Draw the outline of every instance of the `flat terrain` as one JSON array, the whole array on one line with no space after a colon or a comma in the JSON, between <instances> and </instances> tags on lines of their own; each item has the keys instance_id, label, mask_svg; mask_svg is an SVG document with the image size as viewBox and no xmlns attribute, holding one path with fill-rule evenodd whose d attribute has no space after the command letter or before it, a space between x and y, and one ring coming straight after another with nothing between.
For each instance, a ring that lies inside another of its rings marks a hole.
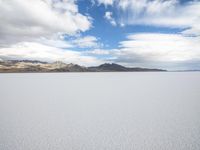
<instances>
[{"instance_id":1,"label":"flat terrain","mask_svg":"<svg viewBox=\"0 0 200 150\"><path fill-rule=\"evenodd\" d=\"M138 72L136 73L54 73L0 74L0 149L3 150L200 150L200 72L150 72L146 73Z\"/></svg>"}]
</instances>

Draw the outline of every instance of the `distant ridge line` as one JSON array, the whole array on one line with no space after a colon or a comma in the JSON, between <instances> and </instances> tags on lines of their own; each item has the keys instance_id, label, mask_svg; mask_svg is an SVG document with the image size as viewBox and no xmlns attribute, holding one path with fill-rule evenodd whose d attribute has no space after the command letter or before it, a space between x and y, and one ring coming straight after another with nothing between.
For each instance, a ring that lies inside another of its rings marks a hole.
<instances>
[{"instance_id":1,"label":"distant ridge line","mask_svg":"<svg viewBox=\"0 0 200 150\"><path fill-rule=\"evenodd\" d=\"M73 63L67 64L61 61L58 61L51 63L41 61L33 60L3 60L5 61L0 61L0 73L16 73L21 72L25 73L32 72L38 73L36 72L155 72L166 71L168 70L158 69L143 68L137 67L126 67L118 64L112 63L105 63L98 66L87 67L78 65L79 64L71 64Z\"/></svg>"}]
</instances>

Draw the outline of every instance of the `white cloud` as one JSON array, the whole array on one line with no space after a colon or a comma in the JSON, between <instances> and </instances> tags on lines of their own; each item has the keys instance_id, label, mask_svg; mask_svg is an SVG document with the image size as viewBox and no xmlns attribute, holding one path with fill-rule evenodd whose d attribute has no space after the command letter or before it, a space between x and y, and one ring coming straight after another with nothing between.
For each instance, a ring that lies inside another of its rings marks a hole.
<instances>
[{"instance_id":1,"label":"white cloud","mask_svg":"<svg viewBox=\"0 0 200 150\"><path fill-rule=\"evenodd\" d=\"M193 1L186 2L185 4L180 3L180 0L113 0L111 4L110 5L114 7L119 11L118 15L119 15L117 19L118 24L123 25L141 25L160 26L174 28L180 28L184 30L183 33L187 34L200 35L200 12L199 14L200 6L200 1L195 0Z\"/></svg>"},{"instance_id":2,"label":"white cloud","mask_svg":"<svg viewBox=\"0 0 200 150\"><path fill-rule=\"evenodd\" d=\"M111 54L112 50L96 49L93 50L84 52L87 54L94 55L107 55Z\"/></svg>"},{"instance_id":3,"label":"white cloud","mask_svg":"<svg viewBox=\"0 0 200 150\"><path fill-rule=\"evenodd\" d=\"M57 36L49 38L41 38L38 40L36 40L36 42L51 46L59 48L94 48L101 47L102 45L99 41L99 39L94 36L81 36L81 35L70 37L66 39L61 35L59 36Z\"/></svg>"},{"instance_id":4,"label":"white cloud","mask_svg":"<svg viewBox=\"0 0 200 150\"><path fill-rule=\"evenodd\" d=\"M49 38L42 37L33 41L33 40L31 41L37 43L41 43L41 44L54 47L59 48L63 48L67 49L65 48L71 48L75 46L69 41L67 41L65 40L63 35L55 35L57 36L53 36Z\"/></svg>"},{"instance_id":5,"label":"white cloud","mask_svg":"<svg viewBox=\"0 0 200 150\"><path fill-rule=\"evenodd\" d=\"M105 6L112 5L113 5L114 1L115 0L97 0L99 4L104 4Z\"/></svg>"},{"instance_id":6,"label":"white cloud","mask_svg":"<svg viewBox=\"0 0 200 150\"><path fill-rule=\"evenodd\" d=\"M196 37L186 36L184 36L180 34L167 34L151 33L153 34L148 33L144 33L142 34L136 34L130 35L128 36L128 40L120 42L121 52L123 53L132 54L138 56L140 56L146 59L156 61L170 61L168 62L175 61L185 61L195 59L200 59L200 48L199 50L200 44L200 39Z\"/></svg>"},{"instance_id":7,"label":"white cloud","mask_svg":"<svg viewBox=\"0 0 200 150\"><path fill-rule=\"evenodd\" d=\"M174 69L180 69L180 67L187 67L188 64L195 61L200 61L200 40L198 37L192 36L185 36L181 34L171 34L151 33L144 33L140 34L130 34L127 38L127 40L120 42L119 47L119 49L115 51L112 55L116 57L113 61L126 64L127 65L132 66L155 67L159 67L163 68L172 69L172 65L173 63L174 67L177 63L179 68L173 68Z\"/></svg>"},{"instance_id":8,"label":"white cloud","mask_svg":"<svg viewBox=\"0 0 200 150\"><path fill-rule=\"evenodd\" d=\"M93 6L97 3L96 2L95 0L91 0L90 2L92 7Z\"/></svg>"},{"instance_id":9,"label":"white cloud","mask_svg":"<svg viewBox=\"0 0 200 150\"><path fill-rule=\"evenodd\" d=\"M112 16L112 12L105 12L104 18L108 20L113 26L116 26L117 24L115 20Z\"/></svg>"},{"instance_id":10,"label":"white cloud","mask_svg":"<svg viewBox=\"0 0 200 150\"><path fill-rule=\"evenodd\" d=\"M87 36L83 37L80 37L72 41L73 44L75 44L75 46L83 48L91 48L94 47L92 48L97 47L99 46L98 39L96 37L92 36Z\"/></svg>"},{"instance_id":11,"label":"white cloud","mask_svg":"<svg viewBox=\"0 0 200 150\"><path fill-rule=\"evenodd\" d=\"M176 0L166 0L168 1L160 0L116 0L117 4L118 2L118 7L122 9L124 11L130 11L130 13L138 14L143 13L159 13L169 11L174 8L169 8L177 4L178 1Z\"/></svg>"},{"instance_id":12,"label":"white cloud","mask_svg":"<svg viewBox=\"0 0 200 150\"><path fill-rule=\"evenodd\" d=\"M22 42L24 43L19 43L8 48L0 48L0 58L2 59L6 59L10 60L14 59L21 60L37 60L51 62L58 61L62 61L66 63L73 63L87 66L96 65L101 63L100 60L96 59L95 57L89 56L84 55L83 53L69 50L65 50L58 48L53 47L37 43L29 42Z\"/></svg>"},{"instance_id":13,"label":"white cloud","mask_svg":"<svg viewBox=\"0 0 200 150\"><path fill-rule=\"evenodd\" d=\"M0 45L5 45L11 43L20 42L26 40L32 40L33 38L48 37L60 33L70 34L74 34L80 31L85 31L89 29L91 25L90 17L82 15L78 11L78 7L75 3L75 0L65 0L63 1L51 0L0 0Z\"/></svg>"}]
</instances>

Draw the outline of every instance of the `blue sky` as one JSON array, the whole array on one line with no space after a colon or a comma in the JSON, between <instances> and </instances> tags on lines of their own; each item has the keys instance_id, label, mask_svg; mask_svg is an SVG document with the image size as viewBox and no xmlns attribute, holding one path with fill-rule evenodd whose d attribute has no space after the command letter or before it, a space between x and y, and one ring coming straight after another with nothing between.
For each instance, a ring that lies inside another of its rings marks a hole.
<instances>
[{"instance_id":1,"label":"blue sky","mask_svg":"<svg viewBox=\"0 0 200 150\"><path fill-rule=\"evenodd\" d=\"M88 31L82 34L85 35L92 35L100 38L101 41L109 48L115 48L117 47L119 42L123 40L128 34L133 33L144 33L148 32L159 33L178 33L182 30L178 28L174 28L158 27L153 26L147 25L149 26L143 25L129 25L122 27L118 26L114 26L109 23L104 17L106 11L111 11L113 12L113 16L117 17L118 16L114 13L117 13L117 10L116 10L110 6L100 5L99 4L92 6L92 4L90 0L84 1L86 0L79 0L78 3L80 10L83 14L89 14L93 19L94 17L93 24L93 28L92 28Z\"/></svg>"},{"instance_id":2,"label":"blue sky","mask_svg":"<svg viewBox=\"0 0 200 150\"><path fill-rule=\"evenodd\" d=\"M172 70L200 69L200 0L31 0L27 2L27 0L14 0L6 1L0 0L0 60L17 59L39 60L51 62L56 61L62 61L66 63L76 63L81 65L90 66L98 65L104 63L118 63L126 66L137 67L162 68Z\"/></svg>"}]
</instances>

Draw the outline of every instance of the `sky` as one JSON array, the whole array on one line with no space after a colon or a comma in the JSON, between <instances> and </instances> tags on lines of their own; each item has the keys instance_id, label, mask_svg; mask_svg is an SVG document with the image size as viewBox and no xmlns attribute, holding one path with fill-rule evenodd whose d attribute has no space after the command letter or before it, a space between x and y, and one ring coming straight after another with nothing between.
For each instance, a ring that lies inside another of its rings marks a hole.
<instances>
[{"instance_id":1,"label":"sky","mask_svg":"<svg viewBox=\"0 0 200 150\"><path fill-rule=\"evenodd\" d=\"M172 70L187 70L200 69L200 0L0 0L0 61L7 60L37 60L49 62L60 61L67 63L73 63L85 66L94 66L106 63L116 63L130 67L137 67L158 68Z\"/></svg>"}]
</instances>

